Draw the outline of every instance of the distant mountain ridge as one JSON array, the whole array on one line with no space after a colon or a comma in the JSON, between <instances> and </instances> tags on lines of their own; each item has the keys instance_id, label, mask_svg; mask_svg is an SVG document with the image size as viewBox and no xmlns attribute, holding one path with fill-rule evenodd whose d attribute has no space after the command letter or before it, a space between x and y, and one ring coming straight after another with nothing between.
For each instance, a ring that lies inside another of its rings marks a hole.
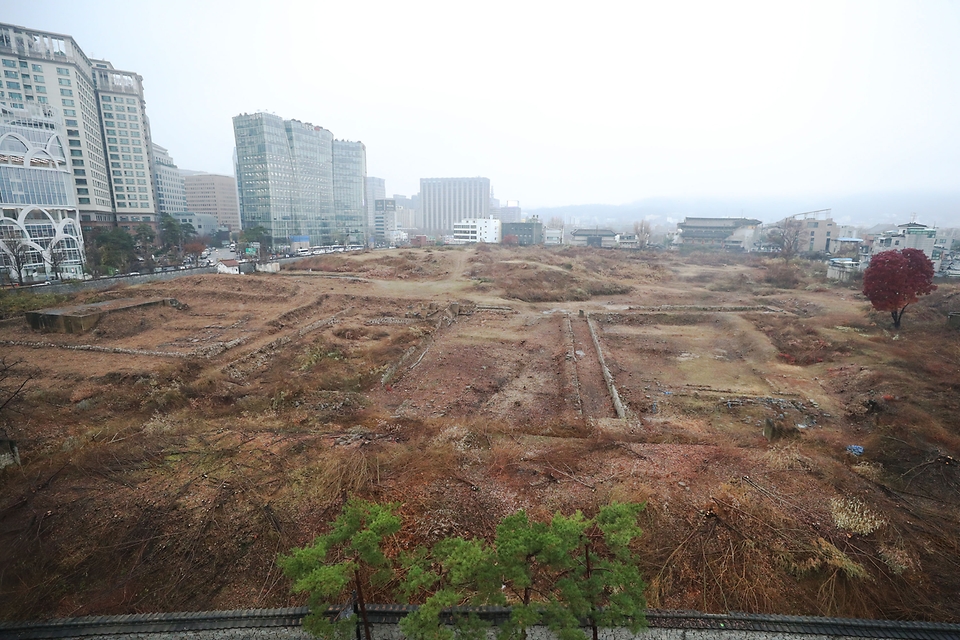
<instances>
[{"instance_id":1,"label":"distant mountain ridge","mask_svg":"<svg viewBox=\"0 0 960 640\"><path fill-rule=\"evenodd\" d=\"M622 205L598 204L569 205L525 210L524 214L536 214L544 222L557 215L568 221L578 218L580 226L630 226L633 222L645 219L656 225L680 223L685 217L739 217L756 218L768 223L780 220L789 215L828 208L832 210L832 217L838 224L858 226L871 226L875 224L902 224L911 220L911 216L915 213L917 222L943 228L960 227L960 190L951 192L907 192L858 194L839 196L807 196L772 198L649 198Z\"/></svg>"}]
</instances>

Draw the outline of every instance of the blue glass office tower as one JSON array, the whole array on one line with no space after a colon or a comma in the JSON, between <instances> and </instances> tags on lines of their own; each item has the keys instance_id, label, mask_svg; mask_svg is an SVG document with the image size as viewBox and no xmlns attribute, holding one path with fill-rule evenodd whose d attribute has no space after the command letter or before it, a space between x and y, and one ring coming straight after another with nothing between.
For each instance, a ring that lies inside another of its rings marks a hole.
<instances>
[{"instance_id":1,"label":"blue glass office tower","mask_svg":"<svg viewBox=\"0 0 960 640\"><path fill-rule=\"evenodd\" d=\"M318 126L265 113L240 114L233 119L236 144L236 169L242 229L261 226L267 229L275 245L289 244L293 236L309 236L312 245L347 242L362 242L365 228L363 217L363 179L365 175L365 153L361 144L335 141L331 132ZM357 194L349 195L351 185Z\"/></svg>"}]
</instances>

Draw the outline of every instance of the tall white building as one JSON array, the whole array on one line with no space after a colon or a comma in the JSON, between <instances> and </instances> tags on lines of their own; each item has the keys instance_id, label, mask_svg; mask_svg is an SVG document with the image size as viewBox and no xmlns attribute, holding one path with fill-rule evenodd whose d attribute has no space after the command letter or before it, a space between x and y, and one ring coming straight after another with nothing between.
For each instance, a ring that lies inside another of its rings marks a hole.
<instances>
[{"instance_id":1,"label":"tall white building","mask_svg":"<svg viewBox=\"0 0 960 640\"><path fill-rule=\"evenodd\" d=\"M365 201L367 217L367 223L368 229L376 229L375 218L376 214L375 205L376 200L386 199L385 184L385 179L371 176L365 176Z\"/></svg>"},{"instance_id":2,"label":"tall white building","mask_svg":"<svg viewBox=\"0 0 960 640\"><path fill-rule=\"evenodd\" d=\"M140 223L156 224L156 205L150 156L150 133L145 111L142 78L135 73L115 69L109 61L89 59L71 36L0 23L0 68L4 85L0 90L0 105L18 109L33 105L53 108L67 136L67 153L81 224L85 232L100 227L120 226L131 231Z\"/></svg>"},{"instance_id":3,"label":"tall white building","mask_svg":"<svg viewBox=\"0 0 960 640\"><path fill-rule=\"evenodd\" d=\"M135 73L117 70L109 61L95 60L93 72L99 101L101 120L106 146L111 185L116 213L115 225L132 232L142 223L155 226L157 221L157 207L154 190L150 131L146 115L141 76Z\"/></svg>"},{"instance_id":4,"label":"tall white building","mask_svg":"<svg viewBox=\"0 0 960 640\"><path fill-rule=\"evenodd\" d=\"M481 219L489 217L491 192L490 179L481 177L473 178L420 178L420 205L423 229L428 232L449 234L453 231L455 223L465 219Z\"/></svg>"},{"instance_id":5,"label":"tall white building","mask_svg":"<svg viewBox=\"0 0 960 640\"><path fill-rule=\"evenodd\" d=\"M173 215L187 211L184 179L166 148L154 143L152 145L154 176L157 200L157 207L159 215Z\"/></svg>"}]
</instances>

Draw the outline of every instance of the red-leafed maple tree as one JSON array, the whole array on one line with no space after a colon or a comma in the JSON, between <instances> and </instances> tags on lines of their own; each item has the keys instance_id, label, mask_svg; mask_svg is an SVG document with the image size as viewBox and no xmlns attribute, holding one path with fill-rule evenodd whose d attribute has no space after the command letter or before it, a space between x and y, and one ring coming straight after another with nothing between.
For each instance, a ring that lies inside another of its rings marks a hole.
<instances>
[{"instance_id":1,"label":"red-leafed maple tree","mask_svg":"<svg viewBox=\"0 0 960 640\"><path fill-rule=\"evenodd\" d=\"M899 330L902 316L908 305L918 301L918 296L929 294L937 288L933 283L934 270L932 262L923 252L917 249L908 248L901 251L884 251L872 257L863 277L863 292L877 311L890 311L895 327Z\"/></svg>"}]
</instances>

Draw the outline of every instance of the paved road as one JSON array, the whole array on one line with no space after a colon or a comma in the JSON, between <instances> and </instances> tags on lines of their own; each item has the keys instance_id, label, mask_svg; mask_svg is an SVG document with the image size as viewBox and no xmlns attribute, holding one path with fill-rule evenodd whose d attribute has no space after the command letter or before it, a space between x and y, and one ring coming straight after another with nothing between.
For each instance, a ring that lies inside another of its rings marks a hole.
<instances>
[{"instance_id":1,"label":"paved road","mask_svg":"<svg viewBox=\"0 0 960 640\"><path fill-rule=\"evenodd\" d=\"M211 252L210 257L211 262L214 266L219 261L237 258L236 254L227 248L222 248L218 249L215 249Z\"/></svg>"}]
</instances>

